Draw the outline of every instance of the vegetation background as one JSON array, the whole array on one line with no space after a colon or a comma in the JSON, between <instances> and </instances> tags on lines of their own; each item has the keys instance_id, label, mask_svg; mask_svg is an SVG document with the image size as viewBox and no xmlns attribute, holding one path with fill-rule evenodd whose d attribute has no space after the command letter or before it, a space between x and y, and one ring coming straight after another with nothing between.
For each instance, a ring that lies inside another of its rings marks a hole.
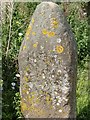
<instances>
[{"instance_id":1,"label":"vegetation background","mask_svg":"<svg viewBox=\"0 0 90 120\"><path fill-rule=\"evenodd\" d=\"M31 17L36 7L39 3L34 2L18 2L12 3L14 2L9 2L7 3L3 3L2 6L2 81L1 79L0 84L2 87L2 120L10 120L15 119L17 120L22 117L22 115L20 109L20 103L19 84L20 80L19 77L18 64L18 60L17 60L20 47L21 44L25 34L27 28L31 19ZM86 11L87 4L85 3L57 3L64 11L66 17L71 27L76 39L78 47L78 62L77 81L77 92L76 90L77 96L77 119L81 119L90 120L87 118L90 118L90 105L88 101L88 44L87 46L88 40L88 24L87 9ZM1 55L1 50L0 53Z\"/></svg>"}]
</instances>

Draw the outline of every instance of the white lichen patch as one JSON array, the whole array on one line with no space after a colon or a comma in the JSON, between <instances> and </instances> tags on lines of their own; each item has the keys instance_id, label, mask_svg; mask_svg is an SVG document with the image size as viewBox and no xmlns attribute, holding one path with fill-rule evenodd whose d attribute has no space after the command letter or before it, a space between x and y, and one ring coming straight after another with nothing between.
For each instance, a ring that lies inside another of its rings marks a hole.
<instances>
[{"instance_id":1,"label":"white lichen patch","mask_svg":"<svg viewBox=\"0 0 90 120\"><path fill-rule=\"evenodd\" d=\"M54 55L55 60L57 57L57 55Z\"/></svg>"},{"instance_id":2,"label":"white lichen patch","mask_svg":"<svg viewBox=\"0 0 90 120\"><path fill-rule=\"evenodd\" d=\"M56 72L60 73L63 71L59 70Z\"/></svg>"},{"instance_id":3,"label":"white lichen patch","mask_svg":"<svg viewBox=\"0 0 90 120\"><path fill-rule=\"evenodd\" d=\"M52 79L53 78L56 76L52 75Z\"/></svg>"},{"instance_id":4,"label":"white lichen patch","mask_svg":"<svg viewBox=\"0 0 90 120\"><path fill-rule=\"evenodd\" d=\"M57 51L56 50L55 45L53 48L53 52Z\"/></svg>"},{"instance_id":5,"label":"white lichen patch","mask_svg":"<svg viewBox=\"0 0 90 120\"><path fill-rule=\"evenodd\" d=\"M61 113L62 111L60 108L59 112Z\"/></svg>"},{"instance_id":6,"label":"white lichen patch","mask_svg":"<svg viewBox=\"0 0 90 120\"><path fill-rule=\"evenodd\" d=\"M30 88L33 88L33 83L29 82L28 84Z\"/></svg>"},{"instance_id":7,"label":"white lichen patch","mask_svg":"<svg viewBox=\"0 0 90 120\"><path fill-rule=\"evenodd\" d=\"M57 40L57 43L60 43L61 41L61 39L59 37Z\"/></svg>"},{"instance_id":8,"label":"white lichen patch","mask_svg":"<svg viewBox=\"0 0 90 120\"><path fill-rule=\"evenodd\" d=\"M27 91L27 94L29 94L29 91Z\"/></svg>"},{"instance_id":9,"label":"white lichen patch","mask_svg":"<svg viewBox=\"0 0 90 120\"><path fill-rule=\"evenodd\" d=\"M55 92L56 95L59 93Z\"/></svg>"},{"instance_id":10,"label":"white lichen patch","mask_svg":"<svg viewBox=\"0 0 90 120\"><path fill-rule=\"evenodd\" d=\"M61 103L62 101L61 97L58 101L58 103Z\"/></svg>"},{"instance_id":11,"label":"white lichen patch","mask_svg":"<svg viewBox=\"0 0 90 120\"><path fill-rule=\"evenodd\" d=\"M35 58L34 60L35 64L37 61Z\"/></svg>"},{"instance_id":12,"label":"white lichen patch","mask_svg":"<svg viewBox=\"0 0 90 120\"><path fill-rule=\"evenodd\" d=\"M29 75L26 71L25 75L28 76Z\"/></svg>"},{"instance_id":13,"label":"white lichen patch","mask_svg":"<svg viewBox=\"0 0 90 120\"><path fill-rule=\"evenodd\" d=\"M42 78L45 79L45 74L42 74Z\"/></svg>"},{"instance_id":14,"label":"white lichen patch","mask_svg":"<svg viewBox=\"0 0 90 120\"><path fill-rule=\"evenodd\" d=\"M40 49L43 50L45 48L42 46L40 46Z\"/></svg>"},{"instance_id":15,"label":"white lichen patch","mask_svg":"<svg viewBox=\"0 0 90 120\"><path fill-rule=\"evenodd\" d=\"M58 106L61 104L57 103L57 107Z\"/></svg>"}]
</instances>

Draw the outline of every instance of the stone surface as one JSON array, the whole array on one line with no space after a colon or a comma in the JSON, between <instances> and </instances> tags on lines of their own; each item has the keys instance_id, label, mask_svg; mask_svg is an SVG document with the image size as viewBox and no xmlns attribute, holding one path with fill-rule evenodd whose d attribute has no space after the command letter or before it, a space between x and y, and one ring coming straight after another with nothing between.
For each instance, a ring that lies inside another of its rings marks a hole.
<instances>
[{"instance_id":1,"label":"stone surface","mask_svg":"<svg viewBox=\"0 0 90 120\"><path fill-rule=\"evenodd\" d=\"M20 77L20 83L21 105L21 109L23 114L25 118L75 118L76 98L76 63L77 59L76 48L76 44L71 30L66 20L62 11L57 4L50 2L42 2L42 3L38 5L32 17L30 24L27 29L26 34L21 46L19 55L18 59L19 63Z\"/></svg>"}]
</instances>

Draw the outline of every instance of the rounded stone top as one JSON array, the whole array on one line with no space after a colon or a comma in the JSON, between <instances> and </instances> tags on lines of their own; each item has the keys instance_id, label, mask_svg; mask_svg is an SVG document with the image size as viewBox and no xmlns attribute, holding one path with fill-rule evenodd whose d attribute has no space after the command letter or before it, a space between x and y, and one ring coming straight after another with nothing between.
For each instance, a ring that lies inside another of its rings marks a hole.
<instances>
[{"instance_id":1,"label":"rounded stone top","mask_svg":"<svg viewBox=\"0 0 90 120\"><path fill-rule=\"evenodd\" d=\"M48 1L44 1L46 2L41 2L41 4L47 4L51 6L51 7L58 6L56 3Z\"/></svg>"},{"instance_id":2,"label":"rounded stone top","mask_svg":"<svg viewBox=\"0 0 90 120\"><path fill-rule=\"evenodd\" d=\"M55 7L59 8L59 7L56 3L48 1L44 1L46 2L41 2L37 7L43 6L43 7L47 6L45 7L50 7L52 9L57 8Z\"/></svg>"}]
</instances>

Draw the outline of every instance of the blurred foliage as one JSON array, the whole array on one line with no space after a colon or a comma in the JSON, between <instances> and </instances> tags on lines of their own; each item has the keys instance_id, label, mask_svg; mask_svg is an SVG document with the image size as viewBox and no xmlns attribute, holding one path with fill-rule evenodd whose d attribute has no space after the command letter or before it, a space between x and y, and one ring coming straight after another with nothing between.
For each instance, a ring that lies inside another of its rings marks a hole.
<instances>
[{"instance_id":1,"label":"blurred foliage","mask_svg":"<svg viewBox=\"0 0 90 120\"><path fill-rule=\"evenodd\" d=\"M3 102L2 106L3 112L3 120L10 120L14 119L18 120L22 115L20 111L20 105L19 82L20 81L18 77L15 75L19 73L18 68L18 62L17 60L20 47L20 46L25 34L25 32L28 26L31 19L31 17L36 7L39 3L20 3L16 2L18 3L14 3L13 10L11 27L10 42L9 48L7 56L6 55L8 39L9 39L10 25L10 17L8 17L8 12L7 10L5 16L5 20L2 24L2 68L3 88L3 95L2 93L3 98ZM87 62L88 54L87 46L88 36L88 25L85 8L86 3L70 3L66 4L62 3L63 4L58 3L60 7L62 7L63 8L68 21L69 22L75 36L76 42L77 40L78 52L78 70L77 79L78 77L77 86L77 118L89 118L89 114L87 114L88 110L88 81L87 74L88 66ZM13 85L11 84L14 83Z\"/></svg>"}]
</instances>

